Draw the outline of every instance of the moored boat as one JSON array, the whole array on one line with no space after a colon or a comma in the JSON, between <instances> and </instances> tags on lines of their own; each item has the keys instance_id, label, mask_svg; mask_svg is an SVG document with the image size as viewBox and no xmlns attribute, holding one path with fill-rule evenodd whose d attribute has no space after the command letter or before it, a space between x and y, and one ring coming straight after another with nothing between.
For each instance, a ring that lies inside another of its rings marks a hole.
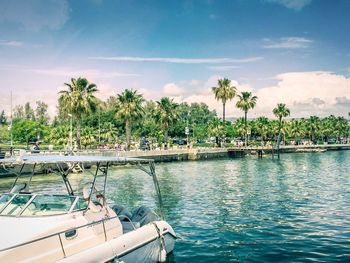
<instances>
[{"instance_id":1,"label":"moored boat","mask_svg":"<svg viewBox=\"0 0 350 263\"><path fill-rule=\"evenodd\" d=\"M21 157L1 159L4 169L11 171L9 167L20 166L20 172L26 167L32 167L32 173L25 176L14 171L17 175L16 179L9 192L2 194L0 198L0 230L2 234L0 241L0 261L5 262L106 262L164 262L167 254L173 252L176 236L174 230L164 219L161 207L162 201L153 161L144 159L92 156L53 156L29 155ZM125 208L117 204L109 206L106 199L106 188L109 166L118 163L131 163L140 168L152 177L158 197L159 209L159 216L153 211L146 207L140 207L130 212ZM58 168L51 171L61 175L68 194L56 193L33 193L30 187L35 168L39 164L52 170L52 164ZM95 172L92 181L86 184L80 192L73 189L69 177L75 163L95 164ZM72 168L66 169L68 162Z\"/></svg>"}]
</instances>

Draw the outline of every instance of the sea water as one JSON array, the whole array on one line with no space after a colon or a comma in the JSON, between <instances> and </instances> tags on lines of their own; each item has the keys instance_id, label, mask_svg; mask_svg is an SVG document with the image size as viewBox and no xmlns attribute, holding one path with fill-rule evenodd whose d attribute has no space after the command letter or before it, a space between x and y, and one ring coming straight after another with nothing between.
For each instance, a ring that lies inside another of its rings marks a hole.
<instances>
[{"instance_id":1,"label":"sea water","mask_svg":"<svg viewBox=\"0 0 350 263\"><path fill-rule=\"evenodd\" d=\"M255 156L237 159L180 162L157 164L156 170L162 194L164 210L166 219L174 228L178 237L173 255L168 258L168 262L328 262L336 261L350 262L350 151L331 151L333 152L282 154L279 160L270 156L259 159ZM151 177L144 172L128 167L111 169L107 189L109 202L121 204L130 208L146 205L156 209L157 201ZM64 189L61 179L54 175L38 175L33 180L33 188L51 192ZM89 180L87 175L71 175L73 187L78 188ZM13 178L0 179L0 190L4 191L12 182Z\"/></svg>"}]
</instances>

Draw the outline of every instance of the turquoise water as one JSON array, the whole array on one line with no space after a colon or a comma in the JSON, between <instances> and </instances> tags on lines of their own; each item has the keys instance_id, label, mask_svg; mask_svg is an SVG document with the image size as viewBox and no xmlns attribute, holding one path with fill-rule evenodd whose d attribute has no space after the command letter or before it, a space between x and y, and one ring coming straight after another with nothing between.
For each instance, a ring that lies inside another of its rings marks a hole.
<instances>
[{"instance_id":1,"label":"turquoise water","mask_svg":"<svg viewBox=\"0 0 350 263\"><path fill-rule=\"evenodd\" d=\"M174 253L168 262L269 262L273 261L306 262L324 262L337 261L350 262L350 151L333 151L335 152L283 154L279 160L268 157L261 159L253 158L169 163L157 165L157 172L162 192L166 217L179 236ZM118 202L131 208L144 204L155 207L155 197L151 178L143 172L128 168L111 170L111 175L108 182L108 197L111 202ZM61 180L54 175L34 177L34 188L42 187L46 190L56 189ZM0 179L1 190L8 186L12 179ZM81 176L74 175L75 185L81 184Z\"/></svg>"}]
</instances>

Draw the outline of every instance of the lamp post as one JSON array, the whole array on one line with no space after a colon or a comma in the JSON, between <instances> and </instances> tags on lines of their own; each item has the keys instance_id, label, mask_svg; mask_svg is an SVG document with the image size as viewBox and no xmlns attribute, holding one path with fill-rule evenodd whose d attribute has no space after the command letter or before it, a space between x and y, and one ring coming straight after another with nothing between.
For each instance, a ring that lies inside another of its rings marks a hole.
<instances>
[{"instance_id":1,"label":"lamp post","mask_svg":"<svg viewBox=\"0 0 350 263\"><path fill-rule=\"evenodd\" d=\"M29 150L29 136L30 138L29 131L31 129L28 128L25 129L26 133L26 150Z\"/></svg>"},{"instance_id":2,"label":"lamp post","mask_svg":"<svg viewBox=\"0 0 350 263\"><path fill-rule=\"evenodd\" d=\"M100 121L101 121L100 118L101 118L100 113L100 106L98 107L99 115L98 122L99 134L98 138L99 142L99 145L101 145L101 136Z\"/></svg>"},{"instance_id":3,"label":"lamp post","mask_svg":"<svg viewBox=\"0 0 350 263\"><path fill-rule=\"evenodd\" d=\"M11 104L11 108L10 123L10 130L11 146L11 157L13 154L13 112L12 97L12 89L11 92L11 99L10 97Z\"/></svg>"}]
</instances>

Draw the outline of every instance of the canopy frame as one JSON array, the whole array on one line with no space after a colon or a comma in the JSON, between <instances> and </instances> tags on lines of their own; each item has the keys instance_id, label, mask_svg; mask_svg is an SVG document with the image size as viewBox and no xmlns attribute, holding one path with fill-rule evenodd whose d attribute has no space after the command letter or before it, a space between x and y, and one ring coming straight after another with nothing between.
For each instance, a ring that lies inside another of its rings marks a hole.
<instances>
[{"instance_id":1,"label":"canopy frame","mask_svg":"<svg viewBox=\"0 0 350 263\"><path fill-rule=\"evenodd\" d=\"M106 191L108 171L109 167L113 164L118 164L123 165L128 164L135 164L140 169L152 177L157 197L159 215L161 219L165 219L163 208L163 203L159 183L156 174L154 160L150 159L132 158L111 157L91 156L58 156L54 155L50 156L37 156L24 156L22 160L19 160L15 158L7 158L0 161L3 167L7 171L17 176L9 192L13 190L17 183L19 178L23 175L24 166L33 165L30 176L25 188L26 192L30 192L30 184L33 176L38 165L39 164L43 165L46 170L62 177L64 183L68 193L70 196L74 196L74 192L71 184L67 176L72 173L72 171L79 163L83 164L86 163L95 164L96 168L93 174L92 186L91 186L87 208L89 207L96 183L97 177L101 176L104 177L103 190L102 192L104 197L106 195ZM18 173L13 169L5 166L10 164L13 165L20 165L20 169ZM106 197L103 200L103 207L106 207ZM52 168L52 164L56 166L56 170ZM67 168L64 166L68 163L70 163ZM144 167L147 163L148 168Z\"/></svg>"}]
</instances>

